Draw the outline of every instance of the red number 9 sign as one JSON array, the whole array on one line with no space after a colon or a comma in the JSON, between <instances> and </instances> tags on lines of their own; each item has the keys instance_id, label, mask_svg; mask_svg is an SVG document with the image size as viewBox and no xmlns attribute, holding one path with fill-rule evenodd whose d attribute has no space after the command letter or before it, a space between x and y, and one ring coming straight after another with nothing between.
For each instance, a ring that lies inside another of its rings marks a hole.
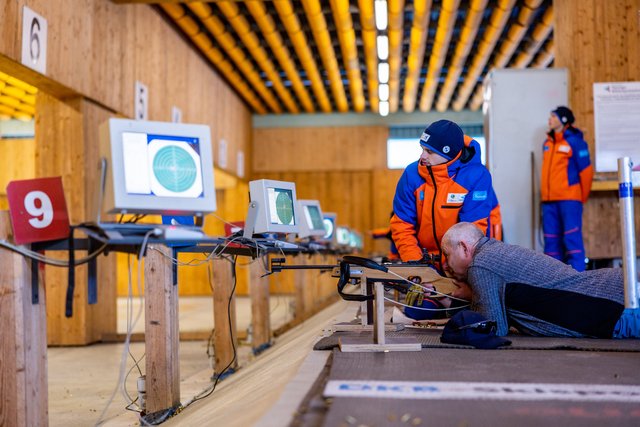
<instances>
[{"instance_id":1,"label":"red number 9 sign","mask_svg":"<svg viewBox=\"0 0 640 427\"><path fill-rule=\"evenodd\" d=\"M53 177L28 180L11 181L7 187L7 193L15 243L22 244L66 238L69 234L69 222L62 184L61 177Z\"/></svg>"}]
</instances>

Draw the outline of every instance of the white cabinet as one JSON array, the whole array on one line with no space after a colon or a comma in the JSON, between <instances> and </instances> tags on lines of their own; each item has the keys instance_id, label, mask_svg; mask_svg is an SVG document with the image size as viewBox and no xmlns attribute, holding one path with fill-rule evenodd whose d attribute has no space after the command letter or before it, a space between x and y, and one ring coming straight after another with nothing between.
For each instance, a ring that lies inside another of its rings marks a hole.
<instances>
[{"instance_id":1,"label":"white cabinet","mask_svg":"<svg viewBox=\"0 0 640 427\"><path fill-rule=\"evenodd\" d=\"M548 128L547 122L550 112L560 105L567 105L568 101L567 69L527 69L523 70L507 69L491 70L484 83L484 129L487 145L487 163L501 207L503 222L503 234L505 242L535 249L542 250L542 237L540 229L540 179L542 147Z\"/></svg>"}]
</instances>

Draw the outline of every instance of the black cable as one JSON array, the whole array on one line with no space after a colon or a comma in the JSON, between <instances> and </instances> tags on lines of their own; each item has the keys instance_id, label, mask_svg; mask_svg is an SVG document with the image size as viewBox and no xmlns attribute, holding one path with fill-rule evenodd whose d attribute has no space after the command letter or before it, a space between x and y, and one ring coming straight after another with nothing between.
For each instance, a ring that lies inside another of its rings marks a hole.
<instances>
[{"instance_id":1,"label":"black cable","mask_svg":"<svg viewBox=\"0 0 640 427\"><path fill-rule=\"evenodd\" d=\"M229 329L233 351L233 358L225 368L217 375L211 390L204 395L194 398L187 406L197 401L205 398L211 395L216 388L218 382L237 360L237 355L232 325L231 316L231 312L230 308L233 297L236 287L237 282L236 269L236 262L237 256L233 256L231 261L232 265L232 270L233 284L230 296L229 297L227 311L228 315Z\"/></svg>"}]
</instances>

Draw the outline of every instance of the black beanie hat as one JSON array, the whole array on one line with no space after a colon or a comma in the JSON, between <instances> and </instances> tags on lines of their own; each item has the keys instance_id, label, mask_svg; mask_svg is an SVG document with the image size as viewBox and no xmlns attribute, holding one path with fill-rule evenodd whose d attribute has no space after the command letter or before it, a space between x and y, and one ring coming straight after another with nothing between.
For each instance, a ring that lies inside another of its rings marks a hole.
<instances>
[{"instance_id":1,"label":"black beanie hat","mask_svg":"<svg viewBox=\"0 0 640 427\"><path fill-rule=\"evenodd\" d=\"M568 107L563 106L558 106L554 111L553 109L552 113L555 114L563 125L571 125L575 122L575 118L572 112Z\"/></svg>"},{"instance_id":2,"label":"black beanie hat","mask_svg":"<svg viewBox=\"0 0 640 427\"><path fill-rule=\"evenodd\" d=\"M420 139L421 146L428 148L445 158L449 160L453 159L461 152L464 147L464 135L460 127L454 122L447 120L441 120L434 122L425 129Z\"/></svg>"}]
</instances>

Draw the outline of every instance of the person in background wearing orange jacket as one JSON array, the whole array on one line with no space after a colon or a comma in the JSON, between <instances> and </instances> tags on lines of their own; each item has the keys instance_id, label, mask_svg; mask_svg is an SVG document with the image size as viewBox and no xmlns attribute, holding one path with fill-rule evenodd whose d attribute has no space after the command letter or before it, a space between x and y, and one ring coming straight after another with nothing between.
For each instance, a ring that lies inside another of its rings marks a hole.
<instances>
[{"instance_id":1,"label":"person in background wearing orange jacket","mask_svg":"<svg viewBox=\"0 0 640 427\"><path fill-rule=\"evenodd\" d=\"M582 234L582 221L583 205L589 196L594 172L590 160L588 146L581 131L573 126L575 119L571 110L564 106L560 106L551 112L548 122L549 130L547 138L543 145L541 188L544 242L544 253L568 264L578 271L585 271L585 253Z\"/></svg>"},{"instance_id":2,"label":"person in background wearing orange jacket","mask_svg":"<svg viewBox=\"0 0 640 427\"><path fill-rule=\"evenodd\" d=\"M479 226L488 237L501 238L501 219L498 201L492 185L490 173L480 161L480 146L476 141L466 136L457 124L448 120L439 120L428 126L423 133L419 141L423 151L419 160L406 167L397 185L393 205L393 215L390 222L393 240L397 247L403 262L420 261L423 257L423 250L441 258L440 240L449 227L461 221L471 222Z\"/></svg>"}]
</instances>

